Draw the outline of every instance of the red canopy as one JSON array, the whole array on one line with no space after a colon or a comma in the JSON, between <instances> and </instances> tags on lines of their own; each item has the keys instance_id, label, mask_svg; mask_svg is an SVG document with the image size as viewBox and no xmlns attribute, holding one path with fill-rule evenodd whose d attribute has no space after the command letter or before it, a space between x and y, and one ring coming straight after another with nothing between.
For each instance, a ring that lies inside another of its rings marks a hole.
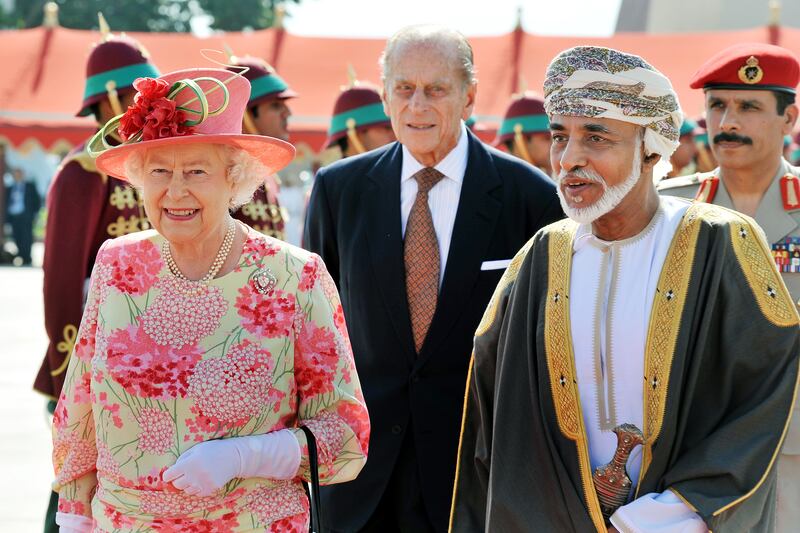
<instances>
[{"instance_id":1,"label":"red canopy","mask_svg":"<svg viewBox=\"0 0 800 533\"><path fill-rule=\"evenodd\" d=\"M626 33L604 38L546 37L529 34L519 30L502 36L472 38L479 83L478 97L475 114L488 139L497 126L511 95L518 90L521 78L531 90L540 89L547 64L562 49L581 44L597 44L639 54L670 78L679 95L684 111L692 117L703 111L702 91L688 89L689 78L704 60L723 48L738 42L776 42L800 54L800 29L755 28L741 31L671 34ZM162 72L210 64L201 54L202 49L223 50L227 44L237 55L251 54L267 59L301 96L290 104L294 114L290 123L293 143L307 143L315 152L321 146L339 88L347 82L347 65L352 65L361 80L379 81L378 58L385 42L381 39L343 39L294 36L278 28L260 31L231 33L201 39L190 34L150 33L131 34L149 50L153 60ZM50 151L81 142L93 131L92 121L73 117L80 103L84 85L84 65L91 46L100 38L99 32L41 27L32 29L0 31L0 64L4 65L5 73L0 79L0 135L17 147L22 147L33 139ZM220 61L225 62L224 54L213 54Z\"/></svg>"}]
</instances>

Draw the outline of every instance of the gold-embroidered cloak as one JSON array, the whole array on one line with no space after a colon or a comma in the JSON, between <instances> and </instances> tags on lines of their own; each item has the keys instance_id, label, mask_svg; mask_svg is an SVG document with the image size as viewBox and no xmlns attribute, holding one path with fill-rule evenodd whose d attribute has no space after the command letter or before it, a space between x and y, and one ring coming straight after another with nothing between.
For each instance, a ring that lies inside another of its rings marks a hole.
<instances>
[{"instance_id":1,"label":"gold-embroidered cloak","mask_svg":"<svg viewBox=\"0 0 800 533\"><path fill-rule=\"evenodd\" d=\"M797 388L800 341L797 312L772 260L761 230L750 218L717 206L692 204L675 233L660 275L649 324L642 381L645 443L637 495L673 489L715 532L768 531L774 526L776 458L785 436ZM566 219L542 229L516 256L502 279L478 329L469 374L451 517L451 532L526 531L569 532L606 531L593 483L573 357L569 312L571 254L576 223Z\"/></svg>"}]
</instances>

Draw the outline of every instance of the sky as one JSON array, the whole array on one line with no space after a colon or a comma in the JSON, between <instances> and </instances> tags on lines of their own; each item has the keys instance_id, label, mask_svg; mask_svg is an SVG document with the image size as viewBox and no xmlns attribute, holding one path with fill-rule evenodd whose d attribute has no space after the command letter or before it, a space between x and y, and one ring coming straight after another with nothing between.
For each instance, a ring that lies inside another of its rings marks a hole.
<instances>
[{"instance_id":1,"label":"sky","mask_svg":"<svg viewBox=\"0 0 800 533\"><path fill-rule=\"evenodd\" d=\"M454 28L469 36L499 35L513 30L521 7L523 28L530 33L545 35L590 36L609 36L613 33L622 0L328 0L302 0L300 4L288 3L284 26L291 34L311 36L386 38L403 26L421 23L443 24Z\"/></svg>"}]
</instances>

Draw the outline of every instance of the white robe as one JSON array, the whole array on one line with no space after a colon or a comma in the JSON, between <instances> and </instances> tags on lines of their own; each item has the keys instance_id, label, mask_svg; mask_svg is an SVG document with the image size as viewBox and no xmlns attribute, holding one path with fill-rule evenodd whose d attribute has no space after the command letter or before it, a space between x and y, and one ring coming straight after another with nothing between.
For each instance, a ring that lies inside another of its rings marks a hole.
<instances>
[{"instance_id":1,"label":"white robe","mask_svg":"<svg viewBox=\"0 0 800 533\"><path fill-rule=\"evenodd\" d=\"M613 428L626 422L643 428L643 396L644 352L652 304L661 270L674 235L690 202L672 197L661 197L659 208L650 223L637 235L624 240L609 242L600 240L592 234L591 225L580 225L574 242L570 294L571 331L574 349L579 393L588 441L592 469L610 462L616 449L617 438ZM702 532L708 531L702 519L671 491L644 495L622 507L612 517L612 522L621 532ZM642 449L640 445L631 454L627 467L633 484L632 495L639 480Z\"/></svg>"}]
</instances>

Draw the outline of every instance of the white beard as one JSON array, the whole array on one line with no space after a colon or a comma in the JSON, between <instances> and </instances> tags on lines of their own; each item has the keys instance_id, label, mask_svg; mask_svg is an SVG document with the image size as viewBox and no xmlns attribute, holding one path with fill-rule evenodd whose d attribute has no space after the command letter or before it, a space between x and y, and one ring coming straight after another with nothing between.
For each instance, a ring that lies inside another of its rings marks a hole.
<instances>
[{"instance_id":1,"label":"white beard","mask_svg":"<svg viewBox=\"0 0 800 533\"><path fill-rule=\"evenodd\" d=\"M557 193L564 213L571 219L581 224L589 224L616 208L634 187L641 176L641 150L635 149L631 173L625 181L613 187L608 187L604 179L593 170L579 169L568 173L563 168L556 178ZM603 192L600 198L593 204L587 207L579 208L568 205L560 187L561 180L569 174L598 184L603 187Z\"/></svg>"}]
</instances>

